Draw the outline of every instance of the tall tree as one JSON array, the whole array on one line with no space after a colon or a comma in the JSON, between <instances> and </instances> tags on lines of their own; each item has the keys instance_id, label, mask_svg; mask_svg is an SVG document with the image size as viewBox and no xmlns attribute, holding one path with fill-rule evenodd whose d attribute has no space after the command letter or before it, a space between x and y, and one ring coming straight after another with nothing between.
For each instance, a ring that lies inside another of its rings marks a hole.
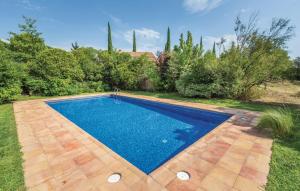
<instances>
[{"instance_id":1,"label":"tall tree","mask_svg":"<svg viewBox=\"0 0 300 191\"><path fill-rule=\"evenodd\" d=\"M216 43L214 42L213 46L212 53L216 55Z\"/></svg>"},{"instance_id":2,"label":"tall tree","mask_svg":"<svg viewBox=\"0 0 300 191\"><path fill-rule=\"evenodd\" d=\"M203 50L203 40L201 35L200 42L200 49Z\"/></svg>"},{"instance_id":3,"label":"tall tree","mask_svg":"<svg viewBox=\"0 0 300 191\"><path fill-rule=\"evenodd\" d=\"M135 31L133 31L133 52L136 52L136 38Z\"/></svg>"},{"instance_id":4,"label":"tall tree","mask_svg":"<svg viewBox=\"0 0 300 191\"><path fill-rule=\"evenodd\" d=\"M29 17L23 16L24 22L24 24L19 24L18 26L20 30L21 33L27 33L33 36L39 36L43 33L41 33L37 31L36 22L38 22L34 19Z\"/></svg>"},{"instance_id":5,"label":"tall tree","mask_svg":"<svg viewBox=\"0 0 300 191\"><path fill-rule=\"evenodd\" d=\"M194 46L193 45L193 41L192 34L189 30L187 33L187 37L186 44L190 47Z\"/></svg>"},{"instance_id":6,"label":"tall tree","mask_svg":"<svg viewBox=\"0 0 300 191\"><path fill-rule=\"evenodd\" d=\"M111 29L109 21L108 23L108 52L110 52L110 54L113 50L112 40Z\"/></svg>"},{"instance_id":7,"label":"tall tree","mask_svg":"<svg viewBox=\"0 0 300 191\"><path fill-rule=\"evenodd\" d=\"M168 26L167 35L167 41L165 45L165 52L171 52L171 42L170 37L171 39L170 34L170 29Z\"/></svg>"},{"instance_id":8,"label":"tall tree","mask_svg":"<svg viewBox=\"0 0 300 191\"><path fill-rule=\"evenodd\" d=\"M38 53L46 47L44 43L44 41L41 37L41 33L37 31L36 20L28 17L23 16L24 22L25 23L19 24L19 26L20 32L18 33L10 32L9 44L8 45L9 49L15 53L14 56L15 61L19 62L23 62L25 63L29 61L34 59Z\"/></svg>"},{"instance_id":9,"label":"tall tree","mask_svg":"<svg viewBox=\"0 0 300 191\"><path fill-rule=\"evenodd\" d=\"M184 41L184 37L183 33L181 33L179 41L180 41L180 48L183 49L185 42Z\"/></svg>"}]
</instances>

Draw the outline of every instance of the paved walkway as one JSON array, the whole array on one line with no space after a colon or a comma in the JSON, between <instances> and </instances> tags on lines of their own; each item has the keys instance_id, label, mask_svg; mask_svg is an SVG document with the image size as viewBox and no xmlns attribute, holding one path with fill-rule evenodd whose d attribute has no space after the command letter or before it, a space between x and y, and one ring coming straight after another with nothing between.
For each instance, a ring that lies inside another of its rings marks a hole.
<instances>
[{"instance_id":1,"label":"paved walkway","mask_svg":"<svg viewBox=\"0 0 300 191\"><path fill-rule=\"evenodd\" d=\"M199 191L238 190L262 190L267 181L271 152L272 140L261 134L253 127L257 120L258 113L240 110L220 108L216 106L147 97L129 95L135 97L175 104L230 113L235 114L232 118L218 127L164 164L149 175L145 174L61 115L46 104L43 100L22 101L13 103L19 139L22 149L24 161L23 165L26 187L30 190L57 190L88 191L103 190L116 191L121 190L154 191L158 190L183 191L195 190ZM122 178L120 182L113 184L107 182L107 177L115 172L122 173ZM184 170L190 173L191 179L187 181L182 181L176 178L176 172Z\"/></svg>"}]
</instances>

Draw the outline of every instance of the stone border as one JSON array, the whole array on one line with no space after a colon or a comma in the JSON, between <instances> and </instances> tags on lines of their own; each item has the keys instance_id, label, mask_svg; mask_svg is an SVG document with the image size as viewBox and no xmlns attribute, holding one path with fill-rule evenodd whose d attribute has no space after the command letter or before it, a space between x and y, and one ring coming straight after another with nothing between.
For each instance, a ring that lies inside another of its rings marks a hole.
<instances>
[{"instance_id":1,"label":"stone border","mask_svg":"<svg viewBox=\"0 0 300 191\"><path fill-rule=\"evenodd\" d=\"M121 93L121 95L172 104L234 114L232 117L165 163L149 175L147 175L134 166L50 107L44 101L48 101L104 95L107 94L94 94L25 101L21 101L13 103L19 140L22 147L25 183L28 190L157 190L262 190L267 181L271 153L272 139L254 129L259 113L236 109L231 109L210 105L165 99ZM107 183L107 177L115 172L122 174L122 180L115 184ZM192 177L187 181L181 181L175 177L178 171L187 171Z\"/></svg>"}]
</instances>

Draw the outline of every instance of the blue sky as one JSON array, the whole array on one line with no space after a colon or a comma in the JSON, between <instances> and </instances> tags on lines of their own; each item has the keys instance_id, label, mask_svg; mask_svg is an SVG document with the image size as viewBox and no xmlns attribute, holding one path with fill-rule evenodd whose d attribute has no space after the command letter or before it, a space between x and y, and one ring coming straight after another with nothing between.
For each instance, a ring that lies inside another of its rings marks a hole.
<instances>
[{"instance_id":1,"label":"blue sky","mask_svg":"<svg viewBox=\"0 0 300 191\"><path fill-rule=\"evenodd\" d=\"M170 27L172 44L178 43L179 34L189 30L193 33L194 41L198 43L201 35L204 39L205 48L210 49L214 41L219 41L220 37L225 37L228 42L234 38L234 20L237 15L241 15L241 17L246 19L254 12L259 12L259 25L262 29L268 27L273 17L281 17L291 19L291 23L296 27L295 32L295 36L289 43L288 51L292 57L300 56L300 0L147 0L130 0L126 1L122 0L71 0L0 0L0 39L7 39L9 31L18 32L18 23L22 23L22 15L33 17L38 20L38 28L43 34L45 41L52 46L65 49L70 49L71 43L77 41L79 45L105 49L106 47L107 31L106 33L107 22L110 21L113 34L113 43L114 47L125 50L131 50L132 29L136 30L137 38L137 48L141 51L151 51L162 50L166 39L166 31L168 26Z\"/></svg>"}]
</instances>

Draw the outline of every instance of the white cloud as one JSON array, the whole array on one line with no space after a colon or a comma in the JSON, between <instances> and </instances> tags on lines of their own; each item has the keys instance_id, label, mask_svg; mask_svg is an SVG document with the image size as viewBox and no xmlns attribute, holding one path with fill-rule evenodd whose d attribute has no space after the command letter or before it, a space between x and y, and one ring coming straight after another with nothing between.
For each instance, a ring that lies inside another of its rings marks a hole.
<instances>
[{"instance_id":1,"label":"white cloud","mask_svg":"<svg viewBox=\"0 0 300 191\"><path fill-rule=\"evenodd\" d=\"M112 15L109 15L110 19L115 23L118 24L122 24L123 23L121 19Z\"/></svg>"},{"instance_id":2,"label":"white cloud","mask_svg":"<svg viewBox=\"0 0 300 191\"><path fill-rule=\"evenodd\" d=\"M192 13L202 12L205 11L209 11L216 8L217 7L221 4L223 0L183 0L183 5L186 10Z\"/></svg>"},{"instance_id":3,"label":"white cloud","mask_svg":"<svg viewBox=\"0 0 300 191\"><path fill-rule=\"evenodd\" d=\"M240 13L246 13L247 11L247 9L242 8L240 11Z\"/></svg>"},{"instance_id":4,"label":"white cloud","mask_svg":"<svg viewBox=\"0 0 300 191\"><path fill-rule=\"evenodd\" d=\"M146 28L141 28L143 29L135 29L131 30L127 31L124 35L125 39L129 42L133 42L132 41L133 30L135 31L137 39L138 37L150 40L153 39L159 39L160 37L160 33L154 30Z\"/></svg>"},{"instance_id":5,"label":"white cloud","mask_svg":"<svg viewBox=\"0 0 300 191\"><path fill-rule=\"evenodd\" d=\"M21 7L22 5L25 9L38 11L42 9L42 7L38 5L34 4L29 0L20 0Z\"/></svg>"},{"instance_id":6,"label":"white cloud","mask_svg":"<svg viewBox=\"0 0 300 191\"><path fill-rule=\"evenodd\" d=\"M249 12L249 9L243 8L239 10L238 13L239 14L245 14Z\"/></svg>"},{"instance_id":7,"label":"white cloud","mask_svg":"<svg viewBox=\"0 0 300 191\"><path fill-rule=\"evenodd\" d=\"M47 17L40 17L38 21L40 22L51 23L50 27L57 27L57 25L61 25L65 24L65 23L59 20L53 18Z\"/></svg>"},{"instance_id":8,"label":"white cloud","mask_svg":"<svg viewBox=\"0 0 300 191\"><path fill-rule=\"evenodd\" d=\"M136 38L137 46L138 51L150 51L155 52L161 48L160 46L161 34L158 32L152 29L144 28L140 28L142 29L134 29L126 31L123 36L124 36L125 40L130 44L132 44L133 39L133 30L134 30L136 34Z\"/></svg>"},{"instance_id":9,"label":"white cloud","mask_svg":"<svg viewBox=\"0 0 300 191\"><path fill-rule=\"evenodd\" d=\"M107 17L108 17L108 21L112 23L113 23L113 25L119 28L123 28L126 27L124 28L128 27L128 24L125 22L120 18L105 11L102 11L102 14Z\"/></svg>"}]
</instances>

